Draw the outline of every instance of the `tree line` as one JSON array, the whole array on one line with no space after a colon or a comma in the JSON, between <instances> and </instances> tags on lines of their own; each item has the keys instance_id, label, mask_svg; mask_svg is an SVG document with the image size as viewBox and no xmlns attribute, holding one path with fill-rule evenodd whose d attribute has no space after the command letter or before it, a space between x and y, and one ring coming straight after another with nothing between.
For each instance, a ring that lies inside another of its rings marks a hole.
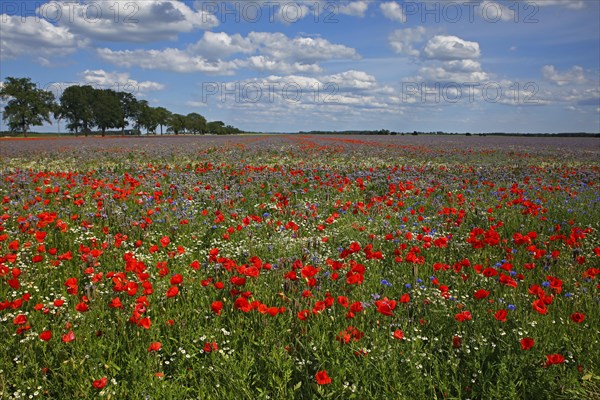
<instances>
[{"instance_id":1,"label":"tree line","mask_svg":"<svg viewBox=\"0 0 600 400\"><path fill-rule=\"evenodd\" d=\"M7 77L0 91L0 99L8 101L4 109L3 120L7 121L10 131L21 132L25 137L32 126L39 126L46 122L51 123L51 116L58 120L65 119L67 129L76 135L82 134L86 136L92 133L93 128L101 132L104 137L109 129L120 129L122 134L131 123L132 129L126 132L141 134L141 129L145 129L147 133L156 134L159 128L161 136L164 131L177 135L181 133L204 134L234 134L242 131L221 121L208 122L202 115L195 113L183 115L172 112L163 107L151 107L146 100L138 99L131 93L115 91L111 89L100 89L87 85L75 85L65 88L58 101L51 92L40 89L28 78Z\"/></svg>"}]
</instances>

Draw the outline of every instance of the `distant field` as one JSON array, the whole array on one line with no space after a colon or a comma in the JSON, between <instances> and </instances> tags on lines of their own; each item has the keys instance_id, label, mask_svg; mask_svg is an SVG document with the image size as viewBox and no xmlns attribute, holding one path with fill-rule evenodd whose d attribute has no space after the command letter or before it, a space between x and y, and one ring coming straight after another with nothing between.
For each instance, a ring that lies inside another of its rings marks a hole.
<instances>
[{"instance_id":1,"label":"distant field","mask_svg":"<svg viewBox=\"0 0 600 400\"><path fill-rule=\"evenodd\" d=\"M215 136L0 139L0 377L0 398L25 398L384 399L600 399L600 165L600 139L478 136L366 136L241 135Z\"/></svg>"},{"instance_id":2,"label":"distant field","mask_svg":"<svg viewBox=\"0 0 600 400\"><path fill-rule=\"evenodd\" d=\"M63 136L16 138L0 138L0 155L7 156L12 154L17 155L21 152L35 151L36 149L49 150L59 150L65 147L71 147L90 149L102 148L107 149L113 148L159 146L155 151L163 151L163 146L185 152L192 150L189 146L200 148L207 146L214 146L226 143L261 143L265 141L272 143L285 143L294 138L310 138L317 143L347 145L354 142L379 145L396 144L401 145L430 146L434 148L453 147L464 148L473 147L477 148L484 147L507 150L518 149L542 151L563 150L569 151L576 150L583 150L584 156L600 154L600 138L532 137L486 136L410 135L384 136L319 135L315 136L305 135L257 135L195 136L185 135L177 136L164 136L108 137L79 137Z\"/></svg>"}]
</instances>

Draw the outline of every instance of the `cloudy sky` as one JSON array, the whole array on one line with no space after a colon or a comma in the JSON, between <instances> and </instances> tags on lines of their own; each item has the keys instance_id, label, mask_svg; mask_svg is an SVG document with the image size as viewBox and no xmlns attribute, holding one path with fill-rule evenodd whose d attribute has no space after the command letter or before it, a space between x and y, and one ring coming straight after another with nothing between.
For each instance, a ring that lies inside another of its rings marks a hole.
<instances>
[{"instance_id":1,"label":"cloudy sky","mask_svg":"<svg viewBox=\"0 0 600 400\"><path fill-rule=\"evenodd\" d=\"M155 105L183 114L198 112L210 120L220 120L249 131L349 130L376 129L461 132L600 132L600 1L572 0L506 1L499 0L443 1L321 1L317 0L241 1L98 0L70 1L4 1L0 2L0 83L8 77L29 77L40 86L59 95L69 84L86 84L131 92ZM40 130L56 130L56 124Z\"/></svg>"}]
</instances>

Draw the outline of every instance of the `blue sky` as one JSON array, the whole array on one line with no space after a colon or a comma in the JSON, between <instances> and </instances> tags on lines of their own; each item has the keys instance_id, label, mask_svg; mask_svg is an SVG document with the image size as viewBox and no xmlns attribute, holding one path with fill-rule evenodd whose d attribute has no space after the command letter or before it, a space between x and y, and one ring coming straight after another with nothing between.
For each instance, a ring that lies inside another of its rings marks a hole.
<instances>
[{"instance_id":1,"label":"blue sky","mask_svg":"<svg viewBox=\"0 0 600 400\"><path fill-rule=\"evenodd\" d=\"M0 83L9 76L29 78L58 97L69 84L90 84L97 87L129 91L155 105L183 114L198 112L210 120L220 120L249 131L350 130L383 129L402 131L491 132L600 132L600 2L577 0L504 1L499 0L349 1L299 0L259 1L181 1L153 0L0 1ZM57 123L37 130L57 131Z\"/></svg>"}]
</instances>

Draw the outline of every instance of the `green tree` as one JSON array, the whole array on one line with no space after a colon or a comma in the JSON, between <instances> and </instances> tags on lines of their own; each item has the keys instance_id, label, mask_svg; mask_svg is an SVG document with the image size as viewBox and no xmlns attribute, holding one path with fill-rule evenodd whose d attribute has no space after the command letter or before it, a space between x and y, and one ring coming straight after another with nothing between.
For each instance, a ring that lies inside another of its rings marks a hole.
<instances>
[{"instance_id":1,"label":"green tree","mask_svg":"<svg viewBox=\"0 0 600 400\"><path fill-rule=\"evenodd\" d=\"M158 107L154 109L155 113L155 115L158 125L160 125L160 133L162 136L163 132L163 126L168 125L169 121L170 118L172 114L170 111L163 107Z\"/></svg>"},{"instance_id":2,"label":"green tree","mask_svg":"<svg viewBox=\"0 0 600 400\"><path fill-rule=\"evenodd\" d=\"M138 121L139 125L147 130L147 133L155 133L158 125L158 119L156 113L155 108L151 107L146 100L142 100L138 102L139 109L137 110L138 114Z\"/></svg>"},{"instance_id":3,"label":"green tree","mask_svg":"<svg viewBox=\"0 0 600 400\"><path fill-rule=\"evenodd\" d=\"M77 135L80 129L87 135L92 125L93 115L92 105L91 105L95 89L88 85L83 86L68 86L63 92L60 98L60 105L58 109L57 117L66 119L68 121L67 128L72 131Z\"/></svg>"},{"instance_id":4,"label":"green tree","mask_svg":"<svg viewBox=\"0 0 600 400\"><path fill-rule=\"evenodd\" d=\"M172 132L176 135L180 134L179 133L184 131L186 127L186 116L179 114L173 113L170 117L167 124L169 127L167 131Z\"/></svg>"},{"instance_id":5,"label":"green tree","mask_svg":"<svg viewBox=\"0 0 600 400\"><path fill-rule=\"evenodd\" d=\"M225 133L224 129L223 129L225 124L221 121L212 121L207 124L207 131L210 133L217 134L221 134Z\"/></svg>"},{"instance_id":6,"label":"green tree","mask_svg":"<svg viewBox=\"0 0 600 400\"><path fill-rule=\"evenodd\" d=\"M233 134L240 133L241 131L240 129L236 128L231 125L228 125L223 128L225 132L225 134Z\"/></svg>"},{"instance_id":7,"label":"green tree","mask_svg":"<svg viewBox=\"0 0 600 400\"><path fill-rule=\"evenodd\" d=\"M4 101L9 100L4 110L3 120L8 121L9 128L13 131L19 130L26 136L30 126L38 126L42 125L44 121L51 123L50 116L56 109L55 98L51 92L39 89L32 83L30 78L21 78L7 77L0 91L0 98Z\"/></svg>"},{"instance_id":8,"label":"green tree","mask_svg":"<svg viewBox=\"0 0 600 400\"><path fill-rule=\"evenodd\" d=\"M123 122L124 116L117 92L110 89L100 89L94 91L92 103L93 120L94 124L101 130L103 138L106 133L106 129L121 127Z\"/></svg>"},{"instance_id":9,"label":"green tree","mask_svg":"<svg viewBox=\"0 0 600 400\"><path fill-rule=\"evenodd\" d=\"M200 133L204 133L206 126L206 119L199 114L195 113L190 113L185 117L186 121L185 125L187 130L195 134Z\"/></svg>"},{"instance_id":10,"label":"green tree","mask_svg":"<svg viewBox=\"0 0 600 400\"><path fill-rule=\"evenodd\" d=\"M121 131L123 135L125 128L129 124L129 120L134 120L136 116L137 106L138 101L135 96L131 93L127 92L117 92L117 96L118 96L123 118L120 124Z\"/></svg>"}]
</instances>

